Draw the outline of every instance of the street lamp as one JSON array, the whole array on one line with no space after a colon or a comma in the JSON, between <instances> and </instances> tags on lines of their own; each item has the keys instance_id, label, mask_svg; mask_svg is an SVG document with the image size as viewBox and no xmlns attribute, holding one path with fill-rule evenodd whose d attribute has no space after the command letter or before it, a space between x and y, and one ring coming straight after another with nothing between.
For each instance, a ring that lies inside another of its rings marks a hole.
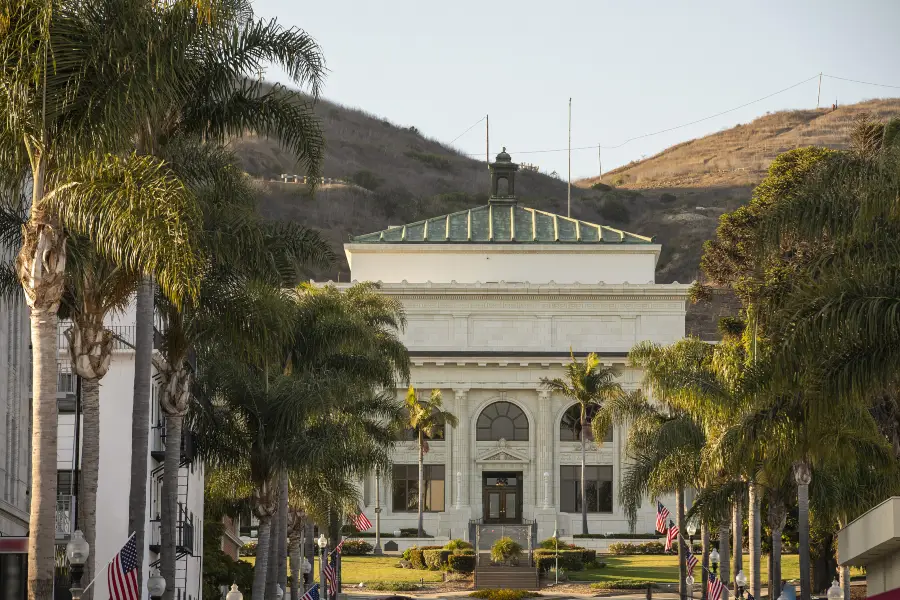
<instances>
[{"instance_id":1,"label":"street lamp","mask_svg":"<svg viewBox=\"0 0 900 600\"><path fill-rule=\"evenodd\" d=\"M239 590L237 584L232 584L230 591L226 595L226 600L243 600L243 594Z\"/></svg>"},{"instance_id":2,"label":"street lamp","mask_svg":"<svg viewBox=\"0 0 900 600\"><path fill-rule=\"evenodd\" d=\"M719 567L720 561L720 557L719 553L716 548L713 548L709 556L710 564L710 568L714 576L716 575Z\"/></svg>"},{"instance_id":3,"label":"street lamp","mask_svg":"<svg viewBox=\"0 0 900 600\"><path fill-rule=\"evenodd\" d=\"M743 599L744 592L747 586L748 581L747 578L741 569L735 577L735 584L737 588L738 592L738 597Z\"/></svg>"},{"instance_id":4,"label":"street lamp","mask_svg":"<svg viewBox=\"0 0 900 600\"><path fill-rule=\"evenodd\" d=\"M558 565L558 556L559 550L558 546L559 542L558 527L558 519L555 524L553 535L555 550L555 585L558 585L559 580L558 577L559 568Z\"/></svg>"},{"instance_id":5,"label":"street lamp","mask_svg":"<svg viewBox=\"0 0 900 600\"><path fill-rule=\"evenodd\" d=\"M382 555L383 553L381 542L380 531L381 524L380 515L381 511L380 500L380 470L376 468L375 476L376 480L375 499L375 545L373 551L373 555Z\"/></svg>"},{"instance_id":6,"label":"street lamp","mask_svg":"<svg viewBox=\"0 0 900 600\"><path fill-rule=\"evenodd\" d=\"M148 578L147 588L151 599L157 600L162 597L166 589L166 581L157 571ZM237 589L235 585L233 589Z\"/></svg>"},{"instance_id":7,"label":"street lamp","mask_svg":"<svg viewBox=\"0 0 900 600\"><path fill-rule=\"evenodd\" d=\"M692 575L688 575L685 580L685 582L688 587L690 598L693 599L693 586L695 582L695 580Z\"/></svg>"},{"instance_id":8,"label":"street lamp","mask_svg":"<svg viewBox=\"0 0 900 600\"><path fill-rule=\"evenodd\" d=\"M687 525L686 529L689 537L690 543L689 551L693 553L694 538L697 532L697 524L695 520L690 520Z\"/></svg>"},{"instance_id":9,"label":"street lamp","mask_svg":"<svg viewBox=\"0 0 900 600\"><path fill-rule=\"evenodd\" d=\"M319 547L321 552L320 559L320 580L321 598L328 598L327 582L325 576L325 567L327 559L326 553L328 544L328 540L323 533L317 540L317 544Z\"/></svg>"},{"instance_id":10,"label":"street lamp","mask_svg":"<svg viewBox=\"0 0 900 600\"><path fill-rule=\"evenodd\" d=\"M90 547L88 543L85 539L81 530L74 531L70 540L66 546L66 556L70 566L70 590L73 600L80 600L83 590L81 587L81 581L84 570L84 566L88 559L90 552Z\"/></svg>"},{"instance_id":11,"label":"street lamp","mask_svg":"<svg viewBox=\"0 0 900 600\"><path fill-rule=\"evenodd\" d=\"M827 591L827 596L828 600L844 600L844 593L837 579L834 579L832 585Z\"/></svg>"},{"instance_id":12,"label":"street lamp","mask_svg":"<svg viewBox=\"0 0 900 600\"><path fill-rule=\"evenodd\" d=\"M282 599L284 595L284 590L279 583L276 586L276 600L282 600Z\"/></svg>"}]
</instances>

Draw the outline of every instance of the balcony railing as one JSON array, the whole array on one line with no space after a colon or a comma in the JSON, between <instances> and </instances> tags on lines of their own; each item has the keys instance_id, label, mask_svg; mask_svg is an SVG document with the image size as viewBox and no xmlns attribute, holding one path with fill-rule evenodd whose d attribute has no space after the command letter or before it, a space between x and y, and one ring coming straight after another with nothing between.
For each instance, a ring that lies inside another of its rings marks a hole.
<instances>
[{"instance_id":1,"label":"balcony railing","mask_svg":"<svg viewBox=\"0 0 900 600\"><path fill-rule=\"evenodd\" d=\"M74 521L75 499L73 496L58 496L56 505L55 522L56 538L66 538L70 536L73 530L72 526Z\"/></svg>"},{"instance_id":2,"label":"balcony railing","mask_svg":"<svg viewBox=\"0 0 900 600\"><path fill-rule=\"evenodd\" d=\"M195 555L194 538L194 521L193 517L186 509L183 504L179 503L177 511L178 519L176 523L175 536L176 553L182 555ZM158 515L157 518L150 521L149 547L151 551L158 554L161 548L161 520Z\"/></svg>"},{"instance_id":3,"label":"balcony railing","mask_svg":"<svg viewBox=\"0 0 900 600\"><path fill-rule=\"evenodd\" d=\"M151 456L158 462L163 462L165 456L166 442L166 430L164 422L160 422L158 425L151 428ZM183 429L181 438L180 461L182 466L189 464L193 461L196 456L196 437L194 433L187 429Z\"/></svg>"},{"instance_id":4,"label":"balcony railing","mask_svg":"<svg viewBox=\"0 0 900 600\"><path fill-rule=\"evenodd\" d=\"M135 326L131 325L112 325L105 328L112 332L114 337L113 342L113 350L126 350L133 349L135 341ZM60 352L64 352L68 351L68 339L64 333L73 326L70 320L59 323L58 332L58 347Z\"/></svg>"}]
</instances>

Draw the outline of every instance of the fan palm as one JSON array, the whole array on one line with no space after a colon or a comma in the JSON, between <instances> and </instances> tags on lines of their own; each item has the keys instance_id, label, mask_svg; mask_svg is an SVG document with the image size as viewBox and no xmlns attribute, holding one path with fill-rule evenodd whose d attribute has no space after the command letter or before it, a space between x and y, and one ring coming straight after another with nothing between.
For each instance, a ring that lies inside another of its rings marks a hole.
<instances>
[{"instance_id":1,"label":"fan palm","mask_svg":"<svg viewBox=\"0 0 900 600\"><path fill-rule=\"evenodd\" d=\"M458 423L457 417L449 411L444 409L440 390L434 389L426 401L411 385L407 392L405 402L408 415L408 425L415 432L418 448L418 537L424 537L423 519L426 493L424 475L424 455L428 448L426 440L441 434L447 426L457 427Z\"/></svg>"},{"instance_id":2,"label":"fan palm","mask_svg":"<svg viewBox=\"0 0 900 600\"><path fill-rule=\"evenodd\" d=\"M565 377L552 379L542 378L541 382L543 387L563 395L578 404L580 412L579 422L580 426L578 434L581 442L581 482L582 534L588 534L586 483L585 479L586 463L586 440L583 433L588 428L588 413L602 407L605 403L621 396L623 392L621 386L616 380L620 373L615 367L602 365L596 353L590 353L583 362L578 361L572 352L570 362L566 367ZM594 438L594 440L603 440L604 436Z\"/></svg>"}]
</instances>

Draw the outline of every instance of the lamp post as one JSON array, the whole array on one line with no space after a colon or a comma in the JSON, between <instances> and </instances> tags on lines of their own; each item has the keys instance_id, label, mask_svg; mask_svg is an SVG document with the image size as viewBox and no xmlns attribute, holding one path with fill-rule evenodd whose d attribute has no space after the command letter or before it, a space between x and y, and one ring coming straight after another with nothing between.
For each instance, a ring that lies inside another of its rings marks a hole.
<instances>
[{"instance_id":1,"label":"lamp post","mask_svg":"<svg viewBox=\"0 0 900 600\"><path fill-rule=\"evenodd\" d=\"M746 589L748 581L747 578L741 569L735 577L735 583L737 590L738 594L738 598L743 599L745 589Z\"/></svg>"},{"instance_id":2,"label":"lamp post","mask_svg":"<svg viewBox=\"0 0 900 600\"><path fill-rule=\"evenodd\" d=\"M695 582L695 580L692 575L688 575L685 580L686 585L688 586L689 594L691 600L693 600L693 586Z\"/></svg>"},{"instance_id":3,"label":"lamp post","mask_svg":"<svg viewBox=\"0 0 900 600\"><path fill-rule=\"evenodd\" d=\"M376 469L375 475L376 479L375 502L376 502L375 511L375 545L373 551L373 555L382 555L383 553L380 534L380 515L381 511L380 500L380 470Z\"/></svg>"},{"instance_id":4,"label":"lamp post","mask_svg":"<svg viewBox=\"0 0 900 600\"><path fill-rule=\"evenodd\" d=\"M319 547L321 552L320 559L320 587L321 593L320 597L324 599L328 598L327 582L325 576L325 566L327 559L326 550L327 552L328 540L323 533L317 540L317 544Z\"/></svg>"},{"instance_id":5,"label":"lamp post","mask_svg":"<svg viewBox=\"0 0 900 600\"><path fill-rule=\"evenodd\" d=\"M719 553L716 548L713 548L709 556L710 564L710 568L713 575L716 577L720 562L720 557Z\"/></svg>"},{"instance_id":6,"label":"lamp post","mask_svg":"<svg viewBox=\"0 0 900 600\"><path fill-rule=\"evenodd\" d=\"M696 521L692 520L688 522L686 529L689 537L690 545L689 551L693 552L694 539L698 529Z\"/></svg>"},{"instance_id":7,"label":"lamp post","mask_svg":"<svg viewBox=\"0 0 900 600\"><path fill-rule=\"evenodd\" d=\"M558 519L555 524L553 535L555 550L555 585L558 585L559 581L558 573L559 569L558 564L558 552L559 550L558 545L559 541L558 528Z\"/></svg>"},{"instance_id":8,"label":"lamp post","mask_svg":"<svg viewBox=\"0 0 900 600\"><path fill-rule=\"evenodd\" d=\"M158 600L162 597L166 589L166 580L160 575L158 571L155 571L148 579L147 588L151 599ZM236 590L237 586L235 584L232 589Z\"/></svg>"},{"instance_id":9,"label":"lamp post","mask_svg":"<svg viewBox=\"0 0 900 600\"><path fill-rule=\"evenodd\" d=\"M90 547L88 543L84 538L82 531L75 530L66 546L66 556L70 566L70 592L73 600L80 600L82 592L81 583L85 565L90 553Z\"/></svg>"},{"instance_id":10,"label":"lamp post","mask_svg":"<svg viewBox=\"0 0 900 600\"><path fill-rule=\"evenodd\" d=\"M827 596L828 600L844 600L844 593L837 579L834 579L832 585L827 591Z\"/></svg>"},{"instance_id":11,"label":"lamp post","mask_svg":"<svg viewBox=\"0 0 900 600\"><path fill-rule=\"evenodd\" d=\"M239 590L237 584L232 584L230 591L226 595L226 600L243 600L243 594Z\"/></svg>"}]
</instances>

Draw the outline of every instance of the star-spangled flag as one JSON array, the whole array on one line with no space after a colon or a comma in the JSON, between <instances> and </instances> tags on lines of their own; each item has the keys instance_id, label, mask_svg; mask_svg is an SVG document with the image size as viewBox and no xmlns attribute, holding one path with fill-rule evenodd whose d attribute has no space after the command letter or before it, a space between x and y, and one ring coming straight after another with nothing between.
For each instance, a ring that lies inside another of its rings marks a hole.
<instances>
[{"instance_id":1,"label":"star-spangled flag","mask_svg":"<svg viewBox=\"0 0 900 600\"><path fill-rule=\"evenodd\" d=\"M755 600L755 598L752 594L748 592L747 595L747 600Z\"/></svg>"},{"instance_id":2,"label":"star-spangled flag","mask_svg":"<svg viewBox=\"0 0 900 600\"><path fill-rule=\"evenodd\" d=\"M342 549L343 544L346 538L343 538L337 545L332 552L333 553L331 554L336 553L340 554Z\"/></svg>"},{"instance_id":3,"label":"star-spangled flag","mask_svg":"<svg viewBox=\"0 0 900 600\"><path fill-rule=\"evenodd\" d=\"M668 509L657 500L657 508L656 531L660 533L666 533L666 524L667 520L670 515Z\"/></svg>"},{"instance_id":4,"label":"star-spangled flag","mask_svg":"<svg viewBox=\"0 0 900 600\"><path fill-rule=\"evenodd\" d=\"M708 585L707 587L709 600L721 600L722 592L724 588L724 585L720 579L714 575L711 575L708 581Z\"/></svg>"},{"instance_id":5,"label":"star-spangled flag","mask_svg":"<svg viewBox=\"0 0 900 600\"><path fill-rule=\"evenodd\" d=\"M301 600L320 600L319 589L319 584L314 584L301 598Z\"/></svg>"},{"instance_id":6,"label":"star-spangled flag","mask_svg":"<svg viewBox=\"0 0 900 600\"><path fill-rule=\"evenodd\" d=\"M140 595L138 591L137 570L137 549L134 535L132 535L120 551L109 564L107 574L110 600L140 600Z\"/></svg>"},{"instance_id":7,"label":"star-spangled flag","mask_svg":"<svg viewBox=\"0 0 900 600\"><path fill-rule=\"evenodd\" d=\"M696 557L692 552L688 551L686 561L689 573L692 577L694 569L699 563L698 559Z\"/></svg>"},{"instance_id":8,"label":"star-spangled flag","mask_svg":"<svg viewBox=\"0 0 900 600\"><path fill-rule=\"evenodd\" d=\"M673 542L677 539L679 531L678 526L671 521L669 521L668 534L667 532L665 550L667 552L671 550Z\"/></svg>"},{"instance_id":9,"label":"star-spangled flag","mask_svg":"<svg viewBox=\"0 0 900 600\"><path fill-rule=\"evenodd\" d=\"M336 589L336 557L334 552L329 554L329 558L325 560L324 570L328 587L329 595L333 594Z\"/></svg>"},{"instance_id":10,"label":"star-spangled flag","mask_svg":"<svg viewBox=\"0 0 900 600\"><path fill-rule=\"evenodd\" d=\"M361 532L365 531L372 527L372 523L361 510L356 516L351 516L350 519L356 529Z\"/></svg>"}]
</instances>

